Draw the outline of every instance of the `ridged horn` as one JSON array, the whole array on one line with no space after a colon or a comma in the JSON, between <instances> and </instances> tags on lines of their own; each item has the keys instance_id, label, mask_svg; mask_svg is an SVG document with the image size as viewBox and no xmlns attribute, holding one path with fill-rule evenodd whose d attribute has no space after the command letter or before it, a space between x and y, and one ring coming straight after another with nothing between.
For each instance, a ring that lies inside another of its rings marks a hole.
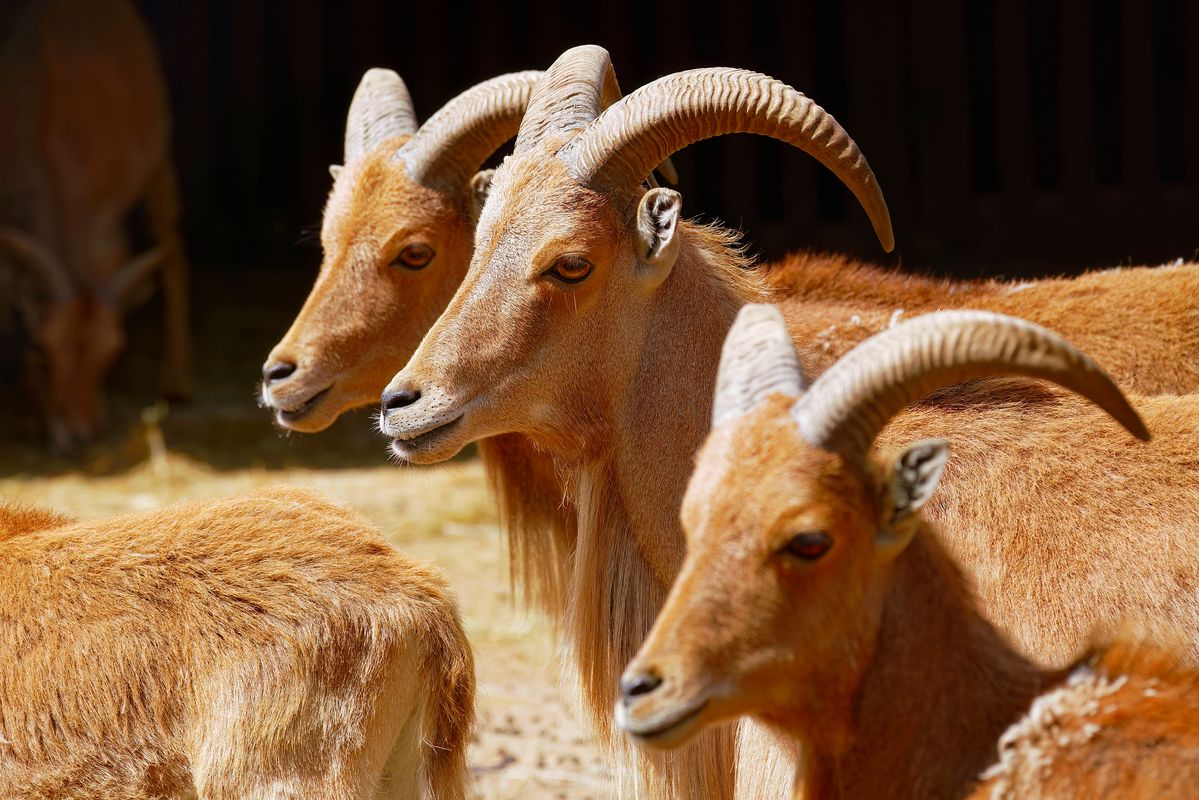
<instances>
[{"instance_id":1,"label":"ridged horn","mask_svg":"<svg viewBox=\"0 0 1199 800\"><path fill-rule=\"evenodd\" d=\"M417 129L417 121L411 97L402 79L392 70L373 68L365 73L354 94L347 117L344 148L344 160L347 165L358 157L373 150L382 142L396 136L414 134Z\"/></svg>"},{"instance_id":2,"label":"ridged horn","mask_svg":"<svg viewBox=\"0 0 1199 800\"><path fill-rule=\"evenodd\" d=\"M525 152L540 143L546 136L584 128L597 118L606 100L614 102L621 96L609 55L604 48L593 45L584 45L568 49L552 64L534 90L518 133L515 149L517 153Z\"/></svg>"},{"instance_id":3,"label":"ridged horn","mask_svg":"<svg viewBox=\"0 0 1199 800\"><path fill-rule=\"evenodd\" d=\"M465 187L487 159L505 142L516 135L533 90L544 73L538 71L527 71L502 75L476 85L456 96L425 122L396 155L406 163L410 175L419 183L457 189Z\"/></svg>"},{"instance_id":4,"label":"ridged horn","mask_svg":"<svg viewBox=\"0 0 1199 800\"><path fill-rule=\"evenodd\" d=\"M804 437L814 445L834 450L854 459L864 458L880 431L900 410L937 389L976 378L1000 375L1017 375L1049 380L1079 394L1098 405L1138 439L1147 440L1151 437L1143 422L1111 378L1091 358L1053 332L1022 319L981 311L947 311L926 314L876 335L857 346L821 375L795 405L792 413Z\"/></svg>"},{"instance_id":5,"label":"ridged horn","mask_svg":"<svg viewBox=\"0 0 1199 800\"><path fill-rule=\"evenodd\" d=\"M6 251L26 265L37 277L56 302L64 302L75 294L73 282L67 268L55 254L27 232L10 226L0 226L0 250Z\"/></svg>"},{"instance_id":6,"label":"ridged horn","mask_svg":"<svg viewBox=\"0 0 1199 800\"><path fill-rule=\"evenodd\" d=\"M639 185L661 160L697 141L729 133L750 133L774 137L809 153L832 171L855 195L866 212L884 249L890 253L895 244L887 204L868 161L843 127L829 113L792 87L760 73L736 69L708 68L675 73L641 87L607 110L560 153L578 180L606 189L624 190Z\"/></svg>"},{"instance_id":7,"label":"ridged horn","mask_svg":"<svg viewBox=\"0 0 1199 800\"><path fill-rule=\"evenodd\" d=\"M804 382L802 371L791 337L781 313L774 305L751 304L742 307L724 342L718 370L713 411L713 428L746 414L771 393L781 393L796 396L802 394Z\"/></svg>"}]
</instances>

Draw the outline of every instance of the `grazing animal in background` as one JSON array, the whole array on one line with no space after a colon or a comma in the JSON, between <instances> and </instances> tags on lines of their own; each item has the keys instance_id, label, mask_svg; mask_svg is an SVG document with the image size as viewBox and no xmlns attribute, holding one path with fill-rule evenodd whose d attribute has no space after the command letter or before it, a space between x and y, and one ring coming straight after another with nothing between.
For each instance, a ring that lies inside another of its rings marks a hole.
<instances>
[{"instance_id":1,"label":"grazing animal in background","mask_svg":"<svg viewBox=\"0 0 1199 800\"><path fill-rule=\"evenodd\" d=\"M171 120L167 92L151 36L130 2L93 3L79 0L22 3L5 10L7 33L0 42L0 102L7 114L0 135L0 269L18 274L7 281L33 350L26 355L29 377L53 446L64 450L91 438L102 423L104 377L125 343L124 315L154 271L161 273L165 312L162 388L168 399L184 399L190 393L186 258L178 231L179 203L169 148ZM140 208L151 245L134 254L129 220Z\"/></svg>"},{"instance_id":2,"label":"grazing animal in background","mask_svg":"<svg viewBox=\"0 0 1199 800\"><path fill-rule=\"evenodd\" d=\"M722 343L738 307L786 292L786 282L746 268L732 233L680 219L680 194L641 183L662 157L702 138L739 131L773 135L814 155L843 180L865 207L885 248L891 249L892 233L884 199L863 155L832 117L796 91L761 74L725 69L694 70L661 78L600 112L600 88L612 66L602 48L580 47L564 53L535 87L512 154L495 172L478 225L471 267L448 307L383 396L379 425L399 457L418 464L448 459L470 441L518 432L552 457L576 516L575 547L564 564L523 543L522 497L504 489L520 482L520 471L498 464L502 511L510 520L516 571L545 585L574 648L586 700L601 730L610 730L609 712L619 672L643 639L682 561L684 539L676 515L695 452L708 429L710 392ZM783 305L793 336L818 368L894 320L894 308L878 304L865 312L849 303L786 301ZM645 782L668 794L718 796L728 791L730 731L664 765L640 765ZM1168 305L1143 293L1136 297L1143 320L1158 319L1152 307ZM1134 375L1149 347L1121 374ZM737 777L754 783L752 767ZM1118 329L1131 338L1136 325Z\"/></svg>"},{"instance_id":3,"label":"grazing animal in background","mask_svg":"<svg viewBox=\"0 0 1199 800\"><path fill-rule=\"evenodd\" d=\"M1130 747L1167 741L1156 766L1169 773L1171 756L1195 742L1194 731L1179 732L1160 703L1136 693L1113 694L1123 674L1143 669L1114 659L1069 678L1028 658L982 613L970 587L981 566L956 557L957 539L975 533L986 547L1004 539L1009 519L1027 516L1021 533L1028 560L1015 580L1051 583L1050 591L1090 595L1092 583L1110 584L1119 601L1077 611L1083 626L1111 626L1124 613L1141 614L1148 629L1183 630L1182 654L1199 642L1199 540L1194 512L1199 486L1155 488L1139 479L1173 470L1172 448L1133 444L1109 424L1077 414L1054 435L1022 428L1030 415L1007 409L1007 431L973 430L981 448L993 450L991 484L958 477L946 504L984 506L992 493L1013 511L998 516L993 531L953 531L952 512L933 522L924 513L949 459L950 442L891 431L879 455L872 446L892 417L930 391L961 381L998 373L1048 378L1091 399L1141 440L1150 435L1135 411L1096 364L1056 335L1021 320L982 312L942 312L923 316L870 339L806 387L782 314L772 306L746 306L728 337L718 377L711 434L700 455L682 507L688 557L652 632L622 678L617 724L647 746L676 747L710 724L748 714L792 738L802 754L802 797L963 797L994 757L999 738L1040 693L1052 688L1104 708L1082 707L1062 731L1103 723L1125 728L1088 744L1085 735L1068 747ZM1084 451L1106 449L1095 489L1130 507L1123 517L1101 513L1083 521L1055 518L1063 499L1055 486L999 488L1017 470L1048 477L1064 471L1059 461L1079 458L1083 469L1094 470ZM1034 705L1031 719L1005 738L1010 754L992 780L1027 781L1028 747L1047 721ZM1195 452L1194 424L1155 413L1149 420L1164 438L1177 429ZM1062 624L1063 609L1046 602L1042 626ZM1165 548L1180 551L1144 567L1136 560ZM1138 729L1126 717L1148 706L1151 721ZM1143 511L1160 503L1158 526ZM1145 688L1154 666L1133 681ZM1185 769L1199 771L1199 750ZM1189 533L1170 530L1170 523L1189 526Z\"/></svg>"},{"instance_id":4,"label":"grazing animal in background","mask_svg":"<svg viewBox=\"0 0 1199 800\"><path fill-rule=\"evenodd\" d=\"M452 596L437 574L399 554L361 517L304 489L274 488L239 497L178 505L154 512L77 524L51 512L0 504L0 648L7 654L0 662L0 796L31 798L215 798L274 797L460 800L465 797L465 751L474 718L474 662Z\"/></svg>"}]
</instances>

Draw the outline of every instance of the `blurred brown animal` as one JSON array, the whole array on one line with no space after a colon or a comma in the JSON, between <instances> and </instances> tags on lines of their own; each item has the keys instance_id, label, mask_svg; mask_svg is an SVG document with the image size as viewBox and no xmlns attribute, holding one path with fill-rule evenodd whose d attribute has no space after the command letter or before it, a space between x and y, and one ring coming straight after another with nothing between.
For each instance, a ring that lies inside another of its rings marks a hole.
<instances>
[{"instance_id":1,"label":"blurred brown animal","mask_svg":"<svg viewBox=\"0 0 1199 800\"><path fill-rule=\"evenodd\" d=\"M622 678L618 724L647 746L677 747L706 726L747 713L791 737L802 754L802 797L963 797L992 760L1001 734L1085 647L1092 631L1134 614L1149 628L1181 631L1179 653L1194 656L1199 635L1199 491L1193 467L1199 407L1191 398L1156 398L1142 404L1150 428L1163 435L1139 446L1101 417L1104 411L1141 439L1147 428L1108 377L1086 356L1043 328L986 312L944 312L923 316L867 341L806 387L782 314L771 306L744 307L724 349L714 406L716 425L700 454L683 506L688 556L654 629ZM911 403L943 386L995 373L1052 379L1097 403L1103 412L1054 394L1041 400L1047 414L1004 403L931 417L927 409L900 416L884 435L881 454L872 447L888 422ZM968 448L955 475L946 439L913 440L916 432L941 434ZM1156 732L1183 748L1193 739L1164 724ZM1001 582L994 596L975 598L974 582ZM947 484L930 503L944 469Z\"/></svg>"},{"instance_id":2,"label":"blurred brown animal","mask_svg":"<svg viewBox=\"0 0 1199 800\"><path fill-rule=\"evenodd\" d=\"M521 433L552 458L577 519L565 563L546 556L549 547L513 549L518 575L530 576L555 605L574 649L588 708L604 730L620 670L638 648L682 561L683 539L676 514L695 452L709 427L709 398L721 344L740 305L785 294L787 280L749 270L733 233L683 220L679 193L641 183L662 157L703 138L736 131L771 135L812 154L842 179L866 209L885 248L893 244L886 204L864 156L837 122L812 101L768 76L728 69L695 70L661 78L600 112L601 89L612 66L601 48L580 47L561 56L534 89L512 155L496 171L478 225L471 267L447 308L384 394L379 426L398 457L417 464L450 458L470 441ZM784 303L796 342L808 342L817 369L895 319L893 300L883 305L798 301ZM668 765L641 765L641 775L663 792L716 797L728 791L731 732L719 730L704 748L681 754ZM1169 347L1180 321L1157 315L1177 299L1177 286L1163 287L1158 294L1113 289L1123 301L1140 303L1110 329L1139 343L1120 375L1138 376L1154 346ZM496 483L517 544L524 535L518 473L505 478L500 463ZM1046 298L1046 314L1060 307Z\"/></svg>"},{"instance_id":3,"label":"blurred brown animal","mask_svg":"<svg viewBox=\"0 0 1199 800\"><path fill-rule=\"evenodd\" d=\"M84 0L18 1L4 10L0 38L0 103L7 121L0 129L0 269L15 266L16 277L8 280L34 349L27 357L30 379L53 446L63 450L90 438L103 422L103 378L125 343L123 316L145 294L139 290L157 269L161 273L165 310L162 387L167 398L184 398L190 393L186 260L178 231L179 203L169 150L170 116L167 93L151 37L131 3L118 0L98 4ZM128 224L136 209L142 210L152 243L146 251L132 254Z\"/></svg>"},{"instance_id":4,"label":"blurred brown animal","mask_svg":"<svg viewBox=\"0 0 1199 800\"><path fill-rule=\"evenodd\" d=\"M0 647L6 655L0 662L0 796L30 798L239 798L254 797L463 799L466 779L465 752L474 717L474 662L451 594L440 576L392 550L377 530L352 512L304 489L274 488L239 497L178 505L158 511L75 525L58 514L0 503Z\"/></svg>"}]
</instances>

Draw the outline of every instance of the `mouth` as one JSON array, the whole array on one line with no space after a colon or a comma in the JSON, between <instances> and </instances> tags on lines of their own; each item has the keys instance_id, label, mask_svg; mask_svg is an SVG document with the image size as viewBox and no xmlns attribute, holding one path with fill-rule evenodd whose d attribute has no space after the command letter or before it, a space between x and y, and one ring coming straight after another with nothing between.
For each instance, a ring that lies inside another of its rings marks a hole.
<instances>
[{"instance_id":1,"label":"mouth","mask_svg":"<svg viewBox=\"0 0 1199 800\"><path fill-rule=\"evenodd\" d=\"M286 426L301 420L315 409L318 404L326 397L332 387L331 384L310 397L298 405L290 408L276 407L276 418L280 424Z\"/></svg>"},{"instance_id":2,"label":"mouth","mask_svg":"<svg viewBox=\"0 0 1199 800\"><path fill-rule=\"evenodd\" d=\"M654 746L669 746L680 744L687 738L698 718L709 705L709 701L705 699L676 713L665 715L659 714L643 721L632 719L627 707L622 704L617 704L616 724L639 743Z\"/></svg>"},{"instance_id":3,"label":"mouth","mask_svg":"<svg viewBox=\"0 0 1199 800\"><path fill-rule=\"evenodd\" d=\"M391 446L392 452L401 459L409 460L420 453L434 448L452 434L464 417L464 413L460 413L455 417L447 421L393 435Z\"/></svg>"}]
</instances>

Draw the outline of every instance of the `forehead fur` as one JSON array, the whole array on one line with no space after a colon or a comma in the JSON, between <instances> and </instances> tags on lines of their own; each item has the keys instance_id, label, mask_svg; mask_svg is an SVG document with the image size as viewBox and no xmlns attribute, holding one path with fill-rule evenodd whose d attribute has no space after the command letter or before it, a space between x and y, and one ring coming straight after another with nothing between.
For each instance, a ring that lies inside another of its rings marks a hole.
<instances>
[{"instance_id":1,"label":"forehead fur","mask_svg":"<svg viewBox=\"0 0 1199 800\"><path fill-rule=\"evenodd\" d=\"M682 517L690 535L702 529L731 530L739 522L761 530L772 524L779 513L807 506L825 508L833 501L848 508L864 509L871 501L861 478L836 454L813 446L803 439L789 413L795 398L776 393L748 413L714 430L697 456L697 464L684 501Z\"/></svg>"},{"instance_id":2,"label":"forehead fur","mask_svg":"<svg viewBox=\"0 0 1199 800\"><path fill-rule=\"evenodd\" d=\"M509 157L496 171L489 196L480 217L477 234L479 253L498 244L501 239L522 241L530 246L558 237L589 237L614 230L616 219L610 198L581 184L569 174L565 164L555 157L539 149L533 152Z\"/></svg>"},{"instance_id":3,"label":"forehead fur","mask_svg":"<svg viewBox=\"0 0 1199 800\"><path fill-rule=\"evenodd\" d=\"M322 225L322 241L327 249L346 247L353 243L381 244L397 230L404 228L433 228L456 219L467 222L470 210L467 190L453 196L418 183L411 177L403 161L392 157L409 137L398 137L345 166L335 182L325 209Z\"/></svg>"}]
</instances>

